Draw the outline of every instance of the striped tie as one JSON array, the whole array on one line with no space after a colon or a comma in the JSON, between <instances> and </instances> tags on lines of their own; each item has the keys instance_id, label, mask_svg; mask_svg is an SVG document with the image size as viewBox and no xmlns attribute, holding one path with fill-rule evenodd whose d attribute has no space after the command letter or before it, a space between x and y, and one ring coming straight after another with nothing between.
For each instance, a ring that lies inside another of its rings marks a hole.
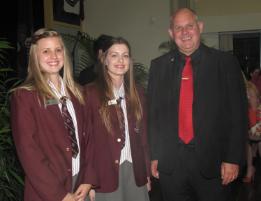
<instances>
[{"instance_id":1,"label":"striped tie","mask_svg":"<svg viewBox=\"0 0 261 201\"><path fill-rule=\"evenodd\" d=\"M72 150L72 154L73 158L76 158L79 151L78 145L77 142L75 133L75 129L72 118L69 112L67 107L66 102L67 97L66 96L62 96L64 97L61 97L60 101L62 105L61 110L62 115L64 122L65 128L67 129L68 133L68 137L71 143Z\"/></svg>"},{"instance_id":2,"label":"striped tie","mask_svg":"<svg viewBox=\"0 0 261 201\"><path fill-rule=\"evenodd\" d=\"M117 110L117 115L121 131L122 139L122 149L125 145L125 122L123 110L121 106L121 102L123 99L124 98L120 97L117 99L116 112Z\"/></svg>"}]
</instances>

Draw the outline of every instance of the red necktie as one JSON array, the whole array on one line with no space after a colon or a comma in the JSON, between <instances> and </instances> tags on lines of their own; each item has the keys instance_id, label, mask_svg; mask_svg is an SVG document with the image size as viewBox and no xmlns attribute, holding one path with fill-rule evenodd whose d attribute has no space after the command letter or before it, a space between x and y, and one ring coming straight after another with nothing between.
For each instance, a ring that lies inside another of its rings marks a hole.
<instances>
[{"instance_id":1,"label":"red necktie","mask_svg":"<svg viewBox=\"0 0 261 201\"><path fill-rule=\"evenodd\" d=\"M75 133L75 129L72 118L67 108L66 101L67 97L63 96L60 100L62 105L61 109L62 115L64 122L65 128L67 129L68 133L68 137L70 140L72 148L72 155L75 159L77 157L79 150L77 142Z\"/></svg>"},{"instance_id":2,"label":"red necktie","mask_svg":"<svg viewBox=\"0 0 261 201\"><path fill-rule=\"evenodd\" d=\"M192 139L194 135L193 126L193 112L192 108L193 102L193 72L191 63L191 59L190 57L186 57L185 61L186 60L184 68L182 74L179 103L179 136L182 141L186 144L188 144Z\"/></svg>"}]
</instances>

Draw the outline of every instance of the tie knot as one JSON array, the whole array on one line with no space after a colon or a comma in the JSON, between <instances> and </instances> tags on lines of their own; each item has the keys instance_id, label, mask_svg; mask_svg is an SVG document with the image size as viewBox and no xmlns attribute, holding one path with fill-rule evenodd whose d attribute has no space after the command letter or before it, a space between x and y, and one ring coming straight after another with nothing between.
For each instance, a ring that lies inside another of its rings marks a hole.
<instances>
[{"instance_id":1,"label":"tie knot","mask_svg":"<svg viewBox=\"0 0 261 201\"><path fill-rule=\"evenodd\" d=\"M60 99L61 104L65 104L67 99L67 97L66 96L62 96Z\"/></svg>"},{"instance_id":2,"label":"tie knot","mask_svg":"<svg viewBox=\"0 0 261 201\"><path fill-rule=\"evenodd\" d=\"M190 56L186 56L185 59L186 63L191 61L191 57Z\"/></svg>"},{"instance_id":3,"label":"tie knot","mask_svg":"<svg viewBox=\"0 0 261 201\"><path fill-rule=\"evenodd\" d=\"M121 104L121 102L123 99L123 97L119 97L116 101L117 101L117 104Z\"/></svg>"}]
</instances>

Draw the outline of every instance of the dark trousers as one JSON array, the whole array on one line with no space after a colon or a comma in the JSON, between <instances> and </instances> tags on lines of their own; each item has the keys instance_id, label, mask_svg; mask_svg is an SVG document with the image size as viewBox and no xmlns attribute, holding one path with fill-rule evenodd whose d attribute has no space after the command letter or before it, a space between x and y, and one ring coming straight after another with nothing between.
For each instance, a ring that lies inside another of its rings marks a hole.
<instances>
[{"instance_id":1,"label":"dark trousers","mask_svg":"<svg viewBox=\"0 0 261 201\"><path fill-rule=\"evenodd\" d=\"M221 178L217 178L209 179L205 178L200 172L199 163L196 159L196 155L195 151L194 146L181 144L179 146L179 158L177 162L178 166L171 174L160 172L160 180L159 180L164 200L165 201L231 201L231 185L223 186L221 183Z\"/></svg>"}]
</instances>

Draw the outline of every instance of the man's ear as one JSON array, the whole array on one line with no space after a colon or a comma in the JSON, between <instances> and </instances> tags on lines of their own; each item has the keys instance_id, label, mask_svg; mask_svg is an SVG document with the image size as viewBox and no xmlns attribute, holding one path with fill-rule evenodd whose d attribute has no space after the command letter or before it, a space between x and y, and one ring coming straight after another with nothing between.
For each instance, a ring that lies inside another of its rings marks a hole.
<instances>
[{"instance_id":1,"label":"man's ear","mask_svg":"<svg viewBox=\"0 0 261 201\"><path fill-rule=\"evenodd\" d=\"M168 31L169 35L172 40L174 40L174 37L173 32L171 28L169 28Z\"/></svg>"},{"instance_id":2,"label":"man's ear","mask_svg":"<svg viewBox=\"0 0 261 201\"><path fill-rule=\"evenodd\" d=\"M204 23L202 21L198 21L197 23L200 31L200 33L202 33L204 28Z\"/></svg>"}]
</instances>

